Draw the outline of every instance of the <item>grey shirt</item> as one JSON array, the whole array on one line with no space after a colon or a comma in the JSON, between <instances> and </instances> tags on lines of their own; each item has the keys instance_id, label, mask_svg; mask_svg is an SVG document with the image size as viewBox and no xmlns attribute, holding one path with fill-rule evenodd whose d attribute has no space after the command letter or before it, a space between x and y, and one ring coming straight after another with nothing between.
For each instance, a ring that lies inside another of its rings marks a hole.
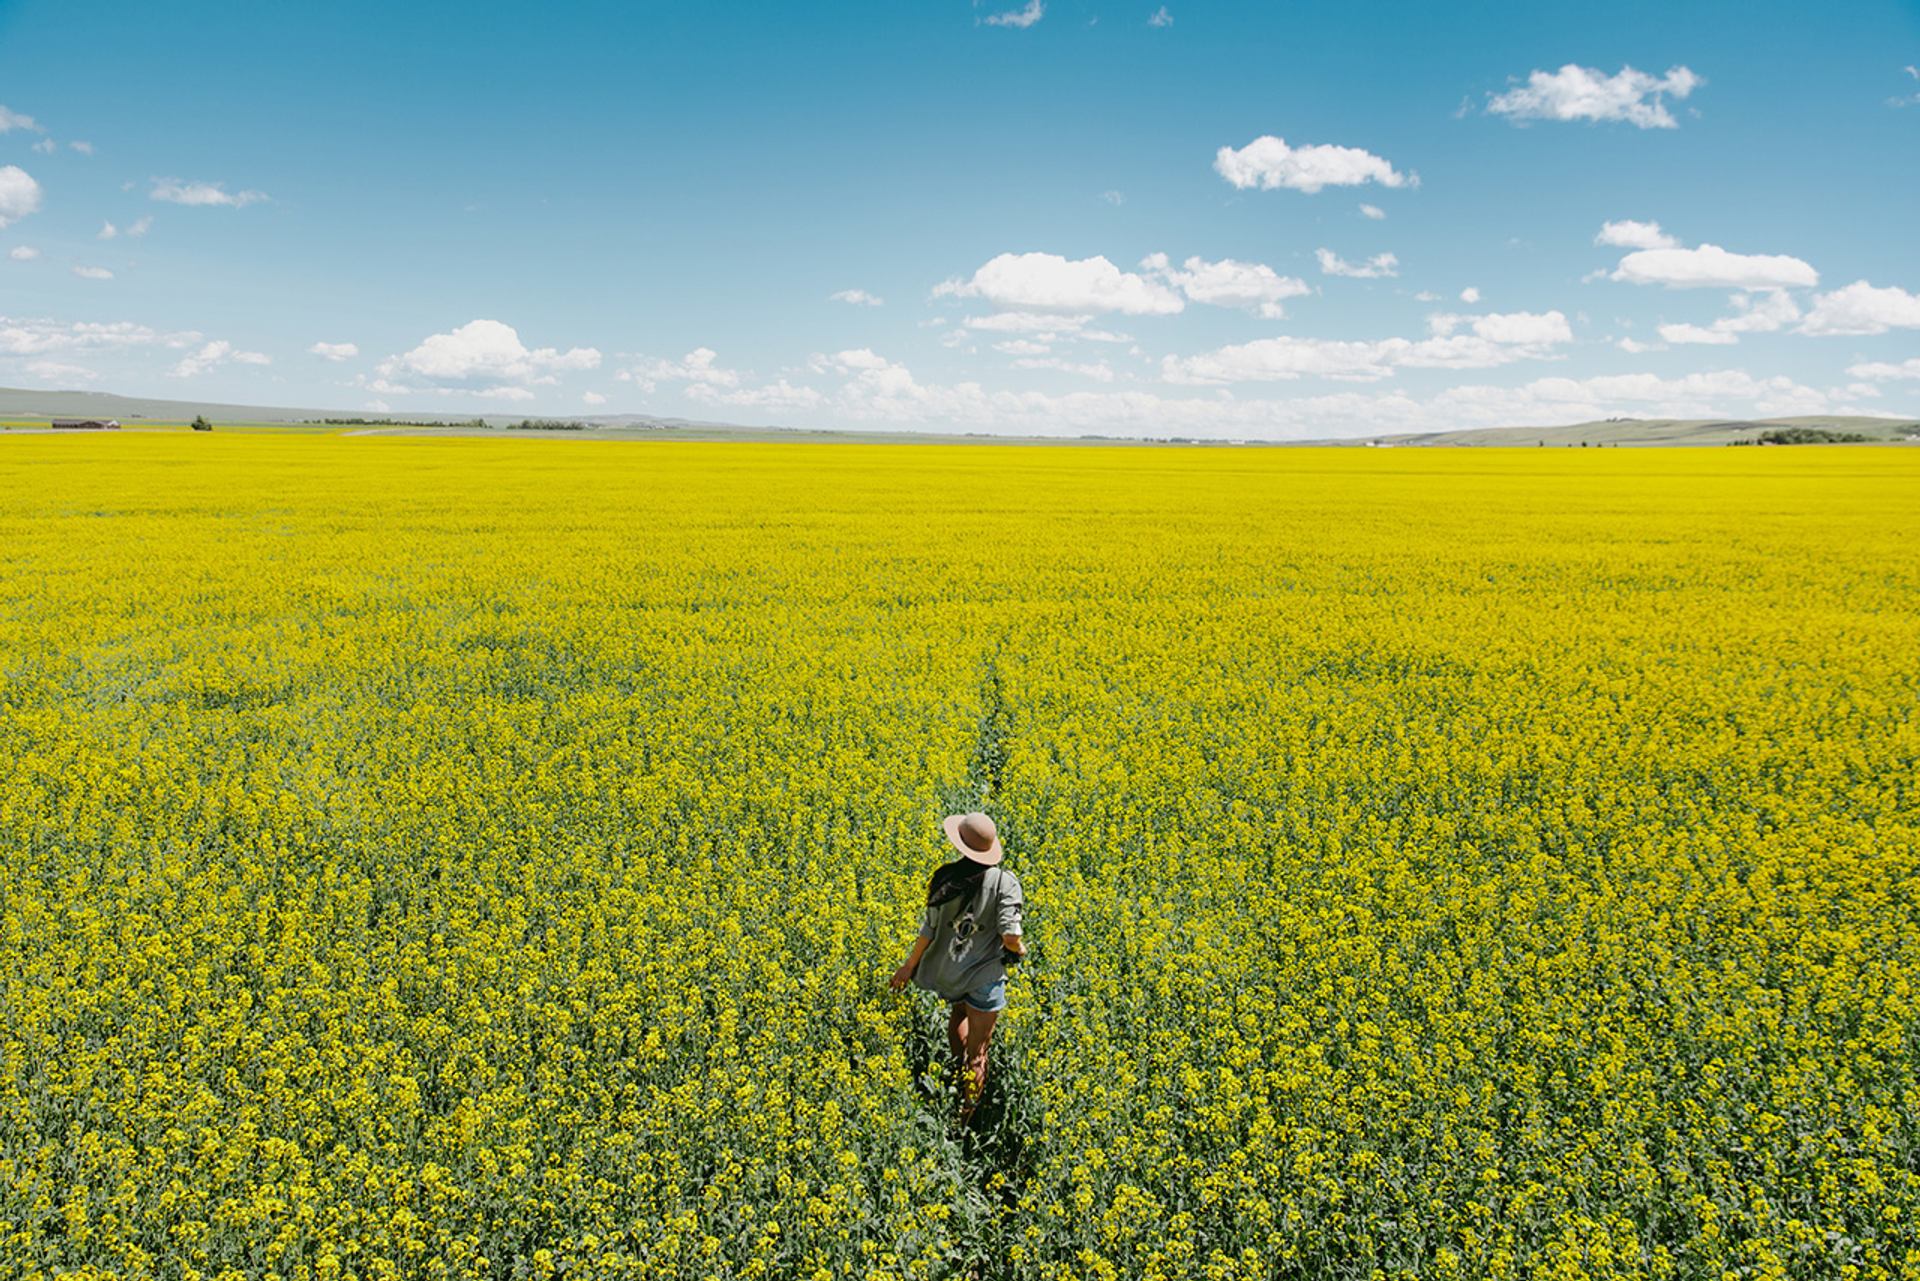
<instances>
[{"instance_id":1,"label":"grey shirt","mask_svg":"<svg viewBox=\"0 0 1920 1281\"><path fill-rule=\"evenodd\" d=\"M924 909L918 935L929 941L914 974L913 983L950 1001L1006 978L1001 935L1022 935L1023 894L1017 875L997 865L985 870L975 891Z\"/></svg>"}]
</instances>

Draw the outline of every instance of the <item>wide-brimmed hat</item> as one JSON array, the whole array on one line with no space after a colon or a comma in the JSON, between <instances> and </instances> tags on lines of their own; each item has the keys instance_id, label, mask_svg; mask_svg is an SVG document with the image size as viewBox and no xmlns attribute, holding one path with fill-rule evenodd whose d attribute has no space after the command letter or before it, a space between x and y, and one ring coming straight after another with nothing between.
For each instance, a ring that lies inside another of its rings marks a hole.
<instances>
[{"instance_id":1,"label":"wide-brimmed hat","mask_svg":"<svg viewBox=\"0 0 1920 1281\"><path fill-rule=\"evenodd\" d=\"M1004 853L993 821L986 813L970 812L949 816L943 822L943 828L949 840L962 855L972 861L989 866L1001 863Z\"/></svg>"}]
</instances>

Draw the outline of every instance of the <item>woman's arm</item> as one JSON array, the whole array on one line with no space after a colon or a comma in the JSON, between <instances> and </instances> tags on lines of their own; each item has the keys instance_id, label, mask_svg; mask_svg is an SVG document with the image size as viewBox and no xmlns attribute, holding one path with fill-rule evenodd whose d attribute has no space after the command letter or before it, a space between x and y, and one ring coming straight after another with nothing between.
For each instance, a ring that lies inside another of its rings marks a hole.
<instances>
[{"instance_id":1,"label":"woman's arm","mask_svg":"<svg viewBox=\"0 0 1920 1281\"><path fill-rule=\"evenodd\" d=\"M907 959L895 972L888 983L893 990L900 990L910 981L919 962L927 948L929 940L925 935L917 937Z\"/></svg>"}]
</instances>

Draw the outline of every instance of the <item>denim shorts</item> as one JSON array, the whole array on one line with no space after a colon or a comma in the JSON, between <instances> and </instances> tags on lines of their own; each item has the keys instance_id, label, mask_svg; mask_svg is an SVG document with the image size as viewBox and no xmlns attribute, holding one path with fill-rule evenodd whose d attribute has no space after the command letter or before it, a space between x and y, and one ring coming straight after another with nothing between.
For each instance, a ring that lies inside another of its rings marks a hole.
<instances>
[{"instance_id":1,"label":"denim shorts","mask_svg":"<svg viewBox=\"0 0 1920 1281\"><path fill-rule=\"evenodd\" d=\"M1007 1007L1006 980L1003 975L1001 978L965 993L961 1000L968 1008L982 1012L999 1012Z\"/></svg>"}]
</instances>

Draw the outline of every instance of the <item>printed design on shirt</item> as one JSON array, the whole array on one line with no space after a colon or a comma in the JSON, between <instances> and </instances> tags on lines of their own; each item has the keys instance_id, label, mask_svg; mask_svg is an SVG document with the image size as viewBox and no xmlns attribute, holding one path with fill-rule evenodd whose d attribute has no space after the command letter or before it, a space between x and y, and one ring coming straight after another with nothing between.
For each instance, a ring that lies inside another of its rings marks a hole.
<instances>
[{"instance_id":1,"label":"printed design on shirt","mask_svg":"<svg viewBox=\"0 0 1920 1281\"><path fill-rule=\"evenodd\" d=\"M976 916L972 910L967 910L956 918L953 925L953 936L949 944L949 958L957 962L967 950L978 927Z\"/></svg>"}]
</instances>

